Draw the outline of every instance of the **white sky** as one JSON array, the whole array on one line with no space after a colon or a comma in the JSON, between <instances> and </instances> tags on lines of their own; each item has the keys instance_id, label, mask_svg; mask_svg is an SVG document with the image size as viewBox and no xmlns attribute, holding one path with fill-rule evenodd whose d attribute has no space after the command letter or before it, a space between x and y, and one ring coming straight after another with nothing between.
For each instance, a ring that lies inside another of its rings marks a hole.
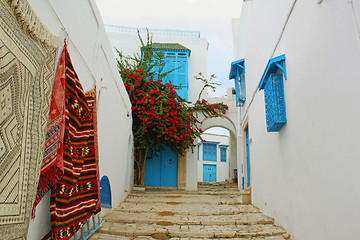
<instances>
[{"instance_id":1,"label":"white sky","mask_svg":"<svg viewBox=\"0 0 360 240\"><path fill-rule=\"evenodd\" d=\"M214 73L217 77L216 81L222 84L212 96L221 96L225 95L226 88L233 87L232 81L228 80L229 71L231 62L233 61L232 31L231 18L239 18L243 0L126 0L96 0L99 9L105 24L110 24L140 28L147 28L170 29L200 31L202 38L206 38L209 42L208 61L208 76Z\"/></svg>"}]
</instances>

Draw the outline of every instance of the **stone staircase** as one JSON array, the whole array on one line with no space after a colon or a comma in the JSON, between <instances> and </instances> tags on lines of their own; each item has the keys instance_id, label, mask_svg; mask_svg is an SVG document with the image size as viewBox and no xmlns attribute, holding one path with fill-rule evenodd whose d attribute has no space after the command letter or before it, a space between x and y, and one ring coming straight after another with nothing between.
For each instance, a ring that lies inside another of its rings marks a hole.
<instances>
[{"instance_id":1,"label":"stone staircase","mask_svg":"<svg viewBox=\"0 0 360 240\"><path fill-rule=\"evenodd\" d=\"M286 232L282 227L275 225L273 219L264 215L254 206L250 204L243 204L239 201L241 194L238 190L236 185L232 184L218 183L208 184L204 183L199 185L199 190L195 192L185 191L163 191L159 190L147 191L133 191L120 206L104 217L105 222L99 229L90 239L106 240L115 239L204 239L255 239L280 240L287 239Z\"/></svg>"}]
</instances>

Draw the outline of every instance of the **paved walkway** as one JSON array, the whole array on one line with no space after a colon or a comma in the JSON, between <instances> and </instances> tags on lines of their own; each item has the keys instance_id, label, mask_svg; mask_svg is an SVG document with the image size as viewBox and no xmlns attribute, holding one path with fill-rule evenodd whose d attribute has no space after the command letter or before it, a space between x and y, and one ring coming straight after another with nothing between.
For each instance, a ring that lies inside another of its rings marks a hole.
<instances>
[{"instance_id":1,"label":"paved walkway","mask_svg":"<svg viewBox=\"0 0 360 240\"><path fill-rule=\"evenodd\" d=\"M152 239L253 239L276 240L284 240L283 235L287 232L281 227L275 225L273 219L262 214L257 207L252 205L242 204L239 200L240 193L237 189L237 185L225 184L210 184L212 185L200 184L198 192L176 191L133 191L120 206L104 217L105 222L99 229L89 240Z\"/></svg>"}]
</instances>

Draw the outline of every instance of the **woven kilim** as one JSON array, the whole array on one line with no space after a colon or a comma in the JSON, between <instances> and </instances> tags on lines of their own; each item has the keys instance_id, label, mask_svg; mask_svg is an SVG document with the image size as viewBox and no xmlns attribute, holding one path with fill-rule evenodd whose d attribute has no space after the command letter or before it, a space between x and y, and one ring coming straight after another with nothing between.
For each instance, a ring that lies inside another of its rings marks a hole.
<instances>
[{"instance_id":1,"label":"woven kilim","mask_svg":"<svg viewBox=\"0 0 360 240\"><path fill-rule=\"evenodd\" d=\"M63 143L65 123L65 57L66 47L64 47L60 57L53 88L49 117L46 135L44 156L38 188L37 194L34 205L33 216L35 218L35 208L43 197L56 183L56 182L62 178L64 172L63 159Z\"/></svg>"},{"instance_id":2,"label":"woven kilim","mask_svg":"<svg viewBox=\"0 0 360 240\"><path fill-rule=\"evenodd\" d=\"M46 129L48 121L57 52L57 48L39 39L31 29L34 22L41 22L32 11L25 0L18 1L0 0L0 239L26 239L30 217L36 193L44 151ZM19 12L18 5L21 1L21 7L29 9L27 13L32 16L33 23L28 23ZM46 29L42 29L43 34Z\"/></svg>"},{"instance_id":3,"label":"woven kilim","mask_svg":"<svg viewBox=\"0 0 360 240\"><path fill-rule=\"evenodd\" d=\"M86 97L77 75L74 69L68 52L66 52L65 93L66 93L65 114L65 127L63 156L64 164L64 176L55 186L51 191L51 211L52 235L53 239L59 239L63 240L68 239L77 232L91 215L95 212L98 199L98 188L94 144L93 116L91 110L88 105Z\"/></svg>"},{"instance_id":4,"label":"woven kilim","mask_svg":"<svg viewBox=\"0 0 360 240\"><path fill-rule=\"evenodd\" d=\"M85 94L86 96L89 108L92 113L93 117L93 131L91 135L89 136L91 137L89 142L91 147L91 153L93 153L86 156L89 160L90 161L94 161L96 165L96 171L97 183L100 184L99 165L99 161L98 142L97 121L97 115L96 86L92 91L88 92ZM96 207L95 214L99 212L100 212L101 208L100 195L100 185L98 185L98 197Z\"/></svg>"}]
</instances>

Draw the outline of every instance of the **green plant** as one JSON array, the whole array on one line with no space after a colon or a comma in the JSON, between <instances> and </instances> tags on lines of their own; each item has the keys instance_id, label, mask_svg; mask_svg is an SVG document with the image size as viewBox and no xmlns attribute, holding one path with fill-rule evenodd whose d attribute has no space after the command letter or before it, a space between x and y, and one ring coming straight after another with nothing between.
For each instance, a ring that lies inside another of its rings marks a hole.
<instances>
[{"instance_id":1,"label":"green plant","mask_svg":"<svg viewBox=\"0 0 360 240\"><path fill-rule=\"evenodd\" d=\"M133 122L132 128L134 136L135 178L135 185L144 186L145 166L145 160L150 146L158 152L165 145L182 155L190 148L192 149L196 146L195 139L201 137L202 129L200 128L196 117L200 112L207 117L217 117L225 114L228 107L222 103L210 104L204 99L200 100L201 93L198 100L193 104L186 101L177 94L175 86L169 81L163 82L167 75L176 69L167 72L163 72L165 61L163 52L153 51L151 38L148 33L146 44L139 35L141 45L141 52L133 56L125 56L119 51L117 51L119 56L117 63L119 71L131 101ZM214 87L201 73L195 78L204 82L202 93L206 87Z\"/></svg>"}]
</instances>

